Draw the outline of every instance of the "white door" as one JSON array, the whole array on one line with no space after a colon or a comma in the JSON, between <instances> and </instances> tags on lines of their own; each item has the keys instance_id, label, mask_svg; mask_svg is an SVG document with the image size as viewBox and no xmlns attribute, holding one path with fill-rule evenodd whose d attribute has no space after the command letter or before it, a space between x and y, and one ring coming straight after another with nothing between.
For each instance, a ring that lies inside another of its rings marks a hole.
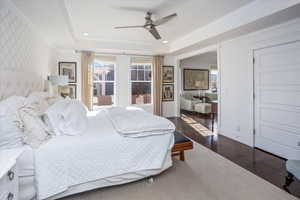
<instances>
[{"instance_id":1,"label":"white door","mask_svg":"<svg viewBox=\"0 0 300 200\"><path fill-rule=\"evenodd\" d=\"M254 52L255 61L254 68L255 106L255 146L259 148L279 156L289 159L300 159L300 42L291 43L259 50Z\"/></svg>"}]
</instances>

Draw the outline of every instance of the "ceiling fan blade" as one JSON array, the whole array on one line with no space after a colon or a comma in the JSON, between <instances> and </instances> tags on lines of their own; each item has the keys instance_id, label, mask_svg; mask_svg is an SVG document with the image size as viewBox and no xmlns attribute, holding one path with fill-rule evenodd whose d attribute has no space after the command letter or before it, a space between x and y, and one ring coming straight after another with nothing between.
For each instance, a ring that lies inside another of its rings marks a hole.
<instances>
[{"instance_id":1,"label":"ceiling fan blade","mask_svg":"<svg viewBox=\"0 0 300 200\"><path fill-rule=\"evenodd\" d=\"M154 21L153 24L156 26L160 25L167 22L173 18L177 16L177 14L175 13L172 14L167 16L160 19Z\"/></svg>"},{"instance_id":2,"label":"ceiling fan blade","mask_svg":"<svg viewBox=\"0 0 300 200\"><path fill-rule=\"evenodd\" d=\"M144 25L139 25L135 26L122 26L114 27L115 29L119 29L132 28L144 28Z\"/></svg>"},{"instance_id":3,"label":"ceiling fan blade","mask_svg":"<svg viewBox=\"0 0 300 200\"><path fill-rule=\"evenodd\" d=\"M155 38L156 39L158 40L162 38L161 37L156 28L154 26L150 28L149 31Z\"/></svg>"},{"instance_id":4,"label":"ceiling fan blade","mask_svg":"<svg viewBox=\"0 0 300 200\"><path fill-rule=\"evenodd\" d=\"M115 9L120 10L127 11L140 12L144 13L148 11L148 9L146 8L136 7L120 6L112 5L111 7Z\"/></svg>"}]
</instances>

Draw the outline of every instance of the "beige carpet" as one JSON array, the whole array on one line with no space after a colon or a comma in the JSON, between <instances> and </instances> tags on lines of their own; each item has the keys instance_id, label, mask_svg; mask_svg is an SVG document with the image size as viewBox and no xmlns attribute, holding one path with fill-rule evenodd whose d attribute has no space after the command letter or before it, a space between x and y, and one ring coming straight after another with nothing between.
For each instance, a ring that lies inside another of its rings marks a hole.
<instances>
[{"instance_id":1,"label":"beige carpet","mask_svg":"<svg viewBox=\"0 0 300 200\"><path fill-rule=\"evenodd\" d=\"M297 199L273 185L267 182L237 165L200 145L195 144L195 149L187 153L187 162L175 161L174 166L165 172L155 177L153 183L143 180L133 183L123 185L100 189L65 198L62 200L151 200L288 200Z\"/></svg>"}]
</instances>

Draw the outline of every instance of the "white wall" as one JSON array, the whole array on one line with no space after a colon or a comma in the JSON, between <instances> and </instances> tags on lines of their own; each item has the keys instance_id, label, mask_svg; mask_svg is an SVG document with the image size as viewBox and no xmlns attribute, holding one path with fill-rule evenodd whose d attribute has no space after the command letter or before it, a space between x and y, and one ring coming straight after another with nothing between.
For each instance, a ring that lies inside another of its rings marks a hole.
<instances>
[{"instance_id":1,"label":"white wall","mask_svg":"<svg viewBox=\"0 0 300 200\"><path fill-rule=\"evenodd\" d=\"M46 80L50 70L50 66L53 65L52 54L52 49L48 46L35 28L27 18L8 0L2 0L0 3L0 73L3 77L1 79L8 78L9 74L13 74L15 79L11 84L19 84L19 87L25 87L26 85L25 79L39 79L42 86ZM18 78L18 75L23 76ZM0 80L1 82L6 80Z\"/></svg>"},{"instance_id":2,"label":"white wall","mask_svg":"<svg viewBox=\"0 0 300 200\"><path fill-rule=\"evenodd\" d=\"M210 65L217 65L217 52L207 52L209 53L205 53L187 58L180 61L180 67L183 68L188 68L205 69L210 69Z\"/></svg>"},{"instance_id":3,"label":"white wall","mask_svg":"<svg viewBox=\"0 0 300 200\"><path fill-rule=\"evenodd\" d=\"M163 116L168 117L173 117L178 116L178 111L177 107L178 101L178 82L180 73L179 71L179 67L178 67L174 56L165 56L164 59L164 65L167 65L174 66L174 101L164 102L162 104L162 110Z\"/></svg>"},{"instance_id":4,"label":"white wall","mask_svg":"<svg viewBox=\"0 0 300 200\"><path fill-rule=\"evenodd\" d=\"M130 74L129 68L131 60L130 56L122 55L118 56L117 57L116 63L117 61L116 70L116 87L115 85L116 91L116 105L123 106L127 106L131 104L130 94L131 88L129 82Z\"/></svg>"},{"instance_id":5,"label":"white wall","mask_svg":"<svg viewBox=\"0 0 300 200\"><path fill-rule=\"evenodd\" d=\"M253 146L253 61L252 61L254 49L263 48L269 46L280 44L297 40L300 40L300 18L287 23L248 35L229 41L224 42L220 44L221 85L221 122L220 133L226 136L230 137L248 145Z\"/></svg>"}]
</instances>

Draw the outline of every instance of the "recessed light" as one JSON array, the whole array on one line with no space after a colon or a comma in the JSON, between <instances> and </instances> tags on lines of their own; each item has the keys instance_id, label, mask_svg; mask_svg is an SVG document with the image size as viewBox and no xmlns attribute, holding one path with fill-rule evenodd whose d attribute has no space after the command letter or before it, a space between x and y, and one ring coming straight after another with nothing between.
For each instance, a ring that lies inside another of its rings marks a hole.
<instances>
[{"instance_id":1,"label":"recessed light","mask_svg":"<svg viewBox=\"0 0 300 200\"><path fill-rule=\"evenodd\" d=\"M162 43L167 44L168 42L169 41L166 40L162 41Z\"/></svg>"},{"instance_id":2,"label":"recessed light","mask_svg":"<svg viewBox=\"0 0 300 200\"><path fill-rule=\"evenodd\" d=\"M82 34L85 36L88 36L90 34L86 32Z\"/></svg>"}]
</instances>

